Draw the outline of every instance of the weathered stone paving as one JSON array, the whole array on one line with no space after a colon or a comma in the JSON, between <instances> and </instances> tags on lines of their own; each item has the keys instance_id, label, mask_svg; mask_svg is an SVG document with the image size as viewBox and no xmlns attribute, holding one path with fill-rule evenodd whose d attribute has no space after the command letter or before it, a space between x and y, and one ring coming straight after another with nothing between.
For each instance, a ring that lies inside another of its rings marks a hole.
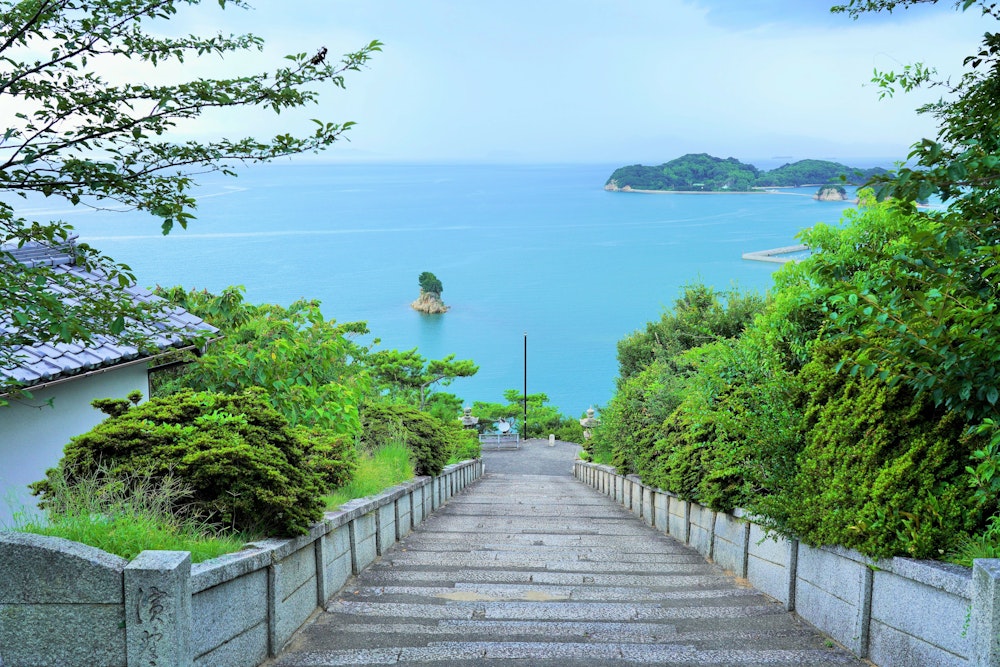
<instances>
[{"instance_id":1,"label":"weathered stone paving","mask_svg":"<svg viewBox=\"0 0 1000 667\"><path fill-rule=\"evenodd\" d=\"M839 649L781 606L705 562L696 552L653 530L613 502L570 477L575 447L561 443L551 448L543 441L529 441L520 451L486 452L487 476L454 499L353 581L274 663L275 667L316 667L338 665L488 665L552 666L645 664L686 666L863 665L846 651Z\"/></svg>"}]
</instances>

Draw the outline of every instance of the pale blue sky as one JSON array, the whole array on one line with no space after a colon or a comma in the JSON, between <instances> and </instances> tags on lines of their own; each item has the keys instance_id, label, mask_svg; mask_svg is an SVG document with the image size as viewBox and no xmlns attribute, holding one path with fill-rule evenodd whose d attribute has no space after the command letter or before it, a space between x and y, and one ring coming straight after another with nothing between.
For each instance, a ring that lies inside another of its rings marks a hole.
<instances>
[{"instance_id":1,"label":"pale blue sky","mask_svg":"<svg viewBox=\"0 0 1000 667\"><path fill-rule=\"evenodd\" d=\"M327 158L357 160L659 163L691 151L749 159L777 156L850 158L904 156L910 143L933 134L933 120L916 116L913 109L940 93L903 96L880 102L869 81L875 68L892 69L920 59L947 73L960 73L962 59L978 46L982 33L997 26L974 11L956 12L950 3L855 21L829 12L829 2L813 0L400 0L297 0L293 3L259 0L257 10L219 13L210 5L184 12L184 21L201 22L200 29L253 30L269 41L265 56L223 67L262 65L292 51L313 51L324 45L337 55L377 38L386 44L367 71L349 76L347 91L332 91L302 117L357 121L349 142L332 147ZM233 130L275 127L273 117L212 118L202 127Z\"/></svg>"}]
</instances>

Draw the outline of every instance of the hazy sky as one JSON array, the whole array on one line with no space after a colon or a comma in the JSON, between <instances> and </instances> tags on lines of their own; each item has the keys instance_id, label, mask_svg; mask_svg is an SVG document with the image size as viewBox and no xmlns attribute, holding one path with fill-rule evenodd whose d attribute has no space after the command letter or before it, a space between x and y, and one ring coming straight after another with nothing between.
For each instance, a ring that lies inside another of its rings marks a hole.
<instances>
[{"instance_id":1,"label":"hazy sky","mask_svg":"<svg viewBox=\"0 0 1000 667\"><path fill-rule=\"evenodd\" d=\"M983 32L997 26L976 11L958 12L949 3L856 20L829 13L830 0L369 0L347 2L339 0L258 1L255 11L213 11L214 2L183 13L183 20L202 30L253 30L269 42L265 55L222 67L262 65L286 53L326 48L339 55L377 38L386 45L367 71L349 76L346 91L329 91L319 108L310 108L304 117L357 121L349 142L334 146L327 156L334 159L553 162L660 163L688 152L706 152L745 159L774 157L903 157L912 142L933 134L933 120L913 113L918 104L939 97L940 90L879 101L876 89L868 83L874 69L900 69L904 64L922 60L951 75L961 71L961 60L978 46ZM273 116L210 119L203 127L235 129L275 126Z\"/></svg>"}]
</instances>

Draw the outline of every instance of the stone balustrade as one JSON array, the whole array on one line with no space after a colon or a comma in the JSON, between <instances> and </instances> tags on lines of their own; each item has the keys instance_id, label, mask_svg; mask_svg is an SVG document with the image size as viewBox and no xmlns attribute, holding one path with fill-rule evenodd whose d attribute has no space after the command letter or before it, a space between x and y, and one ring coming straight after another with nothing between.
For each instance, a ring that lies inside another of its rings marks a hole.
<instances>
[{"instance_id":1,"label":"stone balustrade","mask_svg":"<svg viewBox=\"0 0 1000 667\"><path fill-rule=\"evenodd\" d=\"M769 533L739 508L731 513L717 512L645 484L636 476L621 476L612 467L577 461L573 472L578 479L612 498L654 527L696 549L702 555L781 603L799 616L858 655L878 665L933 665L937 667L1000 667L1000 559L976 560L973 569L940 562L898 558L872 560L852 550L834 547L816 548Z\"/></svg>"},{"instance_id":2,"label":"stone balustrade","mask_svg":"<svg viewBox=\"0 0 1000 667\"><path fill-rule=\"evenodd\" d=\"M370 498L352 501L311 527L308 534L292 539L266 539L250 545L242 551L192 565L189 552L145 551L130 562L92 547L62 539L15 532L0 532L0 666L57 665L64 667L190 667L253 667L276 655L302 625L357 574L445 502L484 474L483 461L473 460L446 467L439 476L418 478Z\"/></svg>"}]
</instances>

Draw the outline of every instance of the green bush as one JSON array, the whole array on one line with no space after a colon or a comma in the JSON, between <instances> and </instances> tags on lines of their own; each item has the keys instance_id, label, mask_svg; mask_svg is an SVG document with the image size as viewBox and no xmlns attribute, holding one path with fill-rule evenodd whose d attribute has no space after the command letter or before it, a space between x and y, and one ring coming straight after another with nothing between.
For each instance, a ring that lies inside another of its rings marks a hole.
<instances>
[{"instance_id":1,"label":"green bush","mask_svg":"<svg viewBox=\"0 0 1000 667\"><path fill-rule=\"evenodd\" d=\"M454 452L468 452L472 446L470 439L475 437L472 433L464 430L458 422L445 422L406 404L364 404L361 411L362 430L361 447L368 452L373 452L382 445L402 441L409 447L413 454L414 469L416 475L438 475Z\"/></svg>"},{"instance_id":2,"label":"green bush","mask_svg":"<svg viewBox=\"0 0 1000 667\"><path fill-rule=\"evenodd\" d=\"M744 329L764 307L764 299L755 293L732 290L720 292L702 284L684 285L682 295L675 301L672 309L663 313L660 320L648 322L644 331L636 331L620 341L617 347L620 381L624 381L657 360L668 363L682 352L717 340L739 336Z\"/></svg>"},{"instance_id":3,"label":"green bush","mask_svg":"<svg viewBox=\"0 0 1000 667\"><path fill-rule=\"evenodd\" d=\"M788 488L773 496L763 507L778 527L814 545L838 544L875 557L905 554L915 558L937 558L954 549L961 537L982 528L996 501L989 507L978 501L970 491L970 476L965 469L973 451L983 444L983 437L972 434L959 414L936 406L926 394L917 396L904 384L892 386L876 377L834 372L840 348L818 349L817 358L802 369L802 381L808 395L804 418L805 446L798 458L798 471Z\"/></svg>"},{"instance_id":4,"label":"green bush","mask_svg":"<svg viewBox=\"0 0 1000 667\"><path fill-rule=\"evenodd\" d=\"M651 453L640 458L639 473L643 478L662 479L678 494L719 511L727 511L739 506L750 508L763 496L782 488L797 470L796 457L802 446L800 395L795 375L784 370L776 352L761 341L758 331L752 330L735 340L723 340L691 350L682 356L691 369L677 393L680 403L664 423L660 437Z\"/></svg>"},{"instance_id":5,"label":"green bush","mask_svg":"<svg viewBox=\"0 0 1000 667\"><path fill-rule=\"evenodd\" d=\"M227 395L185 391L130 407L126 401L108 400L97 402L110 417L89 432L73 438L66 448L58 469L49 471L46 479L31 485L43 508L53 498L52 480L61 475L69 483L102 470L107 477L124 480L142 476L154 479L173 476L193 494L176 512L194 511L217 525L241 531L278 535L301 535L322 516L323 476L311 466L308 446L289 427L287 421L270 406L261 391Z\"/></svg>"},{"instance_id":6,"label":"green bush","mask_svg":"<svg viewBox=\"0 0 1000 667\"><path fill-rule=\"evenodd\" d=\"M583 444L584 440L584 429L580 424L580 420L567 417L560 419L558 423L550 432L558 440L564 442L571 442L579 444ZM581 417L585 416L585 412Z\"/></svg>"},{"instance_id":7,"label":"green bush","mask_svg":"<svg viewBox=\"0 0 1000 667\"><path fill-rule=\"evenodd\" d=\"M651 365L621 382L617 393L601 412L601 424L594 431L590 452L598 462L610 462L623 474L639 473L643 467L639 462L640 456L652 447L661 435L661 426L680 402L677 393L680 377L670 371L664 362L655 361Z\"/></svg>"},{"instance_id":8,"label":"green bush","mask_svg":"<svg viewBox=\"0 0 1000 667\"><path fill-rule=\"evenodd\" d=\"M452 427L448 427L454 431L450 440L450 451L448 463L456 463L467 460L476 459L481 456L481 446L476 431L463 428L456 430Z\"/></svg>"},{"instance_id":9,"label":"green bush","mask_svg":"<svg viewBox=\"0 0 1000 667\"><path fill-rule=\"evenodd\" d=\"M331 431L319 428L297 427L294 432L299 437L303 444L308 465L321 475L324 488L334 488L349 483L357 468L357 451L353 444L344 437Z\"/></svg>"},{"instance_id":10,"label":"green bush","mask_svg":"<svg viewBox=\"0 0 1000 667\"><path fill-rule=\"evenodd\" d=\"M158 289L156 293L220 329L221 338L208 347L205 352L166 372L153 374L154 396L165 396L182 389L230 394L257 387L266 392L267 402L294 426L321 427L353 441L360 431L357 405L371 387L370 378L359 360L367 350L353 341L354 336L369 333L364 322L339 323L324 319L318 300L299 300L286 307L272 304L250 304L243 301L242 287L228 287L219 295L176 287Z\"/></svg>"},{"instance_id":11,"label":"green bush","mask_svg":"<svg viewBox=\"0 0 1000 667\"><path fill-rule=\"evenodd\" d=\"M642 451L639 462L640 476L650 484L668 490L686 500L698 500L697 486L706 473L706 467L703 458L707 452L704 435L695 433L698 425L690 422L687 415L679 411L675 411L658 430L660 436L651 447Z\"/></svg>"}]
</instances>

